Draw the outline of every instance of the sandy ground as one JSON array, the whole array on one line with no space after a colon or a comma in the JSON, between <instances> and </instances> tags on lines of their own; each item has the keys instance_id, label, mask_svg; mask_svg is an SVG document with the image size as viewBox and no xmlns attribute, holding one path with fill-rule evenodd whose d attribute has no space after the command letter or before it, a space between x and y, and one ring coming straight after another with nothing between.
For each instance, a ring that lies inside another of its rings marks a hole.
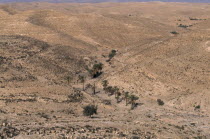
<instances>
[{"instance_id":1,"label":"sandy ground","mask_svg":"<svg viewBox=\"0 0 210 139\"><path fill-rule=\"evenodd\" d=\"M153 3L132 3L114 4L110 3L94 4L75 4L21 3L11 4L1 7L0 12L0 69L1 73L0 80L0 114L1 124L0 136L6 138L16 138L21 139L26 138L79 138L104 138L111 139L126 138L130 139L143 138L210 138L210 70L210 34L209 5L201 4L194 4L151 2ZM103 90L101 83L105 79L109 81L109 85L119 87L121 92L128 91L139 97L136 108L132 111L130 104L126 107L125 100L117 103L114 95L110 96ZM86 71L85 66L96 61L103 63L103 72L98 78L92 79ZM98 114L91 118L83 116L83 107L89 104L98 105ZM95 83L97 93L93 94L91 89L82 90L82 84L77 82L79 74L87 77L85 85ZM107 62L109 52L113 49L117 50L117 54L111 61ZM79 93L82 97L74 102L74 95ZM165 101L163 106L158 105L157 98ZM73 78L69 84L66 80L69 76ZM180 24L187 25L180 28ZM179 34L172 34L175 30Z\"/></svg>"}]
</instances>

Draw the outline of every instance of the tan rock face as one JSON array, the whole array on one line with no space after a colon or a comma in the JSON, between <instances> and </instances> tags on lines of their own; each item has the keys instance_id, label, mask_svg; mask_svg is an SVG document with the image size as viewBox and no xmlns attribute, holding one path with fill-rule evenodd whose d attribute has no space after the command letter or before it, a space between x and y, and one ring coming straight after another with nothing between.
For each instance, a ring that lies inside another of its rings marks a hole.
<instances>
[{"instance_id":1,"label":"tan rock face","mask_svg":"<svg viewBox=\"0 0 210 139\"><path fill-rule=\"evenodd\" d=\"M90 4L63 4L41 3L17 3L1 5L0 12L0 111L1 126L0 135L3 138L15 137L20 138L137 138L209 138L210 125L209 121L210 103L210 17L210 5L203 4L170 3L152 2L150 3L112 3ZM98 105L97 115L93 115L92 118L83 116L83 107L89 104ZM97 78L92 78L86 68L102 62L103 68ZM108 80L108 87L119 92L110 92L103 88L101 81ZM128 96L127 106L125 92L129 92L129 96L134 95L139 98L134 104ZM116 50L116 54L112 59L108 58L112 50ZM84 84L78 79L79 75L85 77ZM131 103L135 107L132 111Z\"/></svg>"}]
</instances>

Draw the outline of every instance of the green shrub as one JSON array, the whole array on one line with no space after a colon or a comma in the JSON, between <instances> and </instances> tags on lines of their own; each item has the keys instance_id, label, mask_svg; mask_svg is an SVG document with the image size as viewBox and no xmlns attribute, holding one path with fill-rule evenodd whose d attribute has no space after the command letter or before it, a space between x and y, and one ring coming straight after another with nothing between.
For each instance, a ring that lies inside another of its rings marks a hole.
<instances>
[{"instance_id":1,"label":"green shrub","mask_svg":"<svg viewBox=\"0 0 210 139\"><path fill-rule=\"evenodd\" d=\"M170 33L175 35L180 34L178 32L174 31L170 32Z\"/></svg>"},{"instance_id":2,"label":"green shrub","mask_svg":"<svg viewBox=\"0 0 210 139\"><path fill-rule=\"evenodd\" d=\"M158 106L159 105L161 106L164 105L164 103L161 99L157 99Z\"/></svg>"},{"instance_id":3,"label":"green shrub","mask_svg":"<svg viewBox=\"0 0 210 139\"><path fill-rule=\"evenodd\" d=\"M79 90L74 89L74 92L69 95L68 96L68 100L66 101L71 102L77 103L75 102L81 102L84 98L83 93Z\"/></svg>"},{"instance_id":4,"label":"green shrub","mask_svg":"<svg viewBox=\"0 0 210 139\"><path fill-rule=\"evenodd\" d=\"M140 98L134 95L130 95L129 98L131 105L131 110L133 110L136 106L136 101Z\"/></svg>"},{"instance_id":5,"label":"green shrub","mask_svg":"<svg viewBox=\"0 0 210 139\"><path fill-rule=\"evenodd\" d=\"M108 57L110 58L106 61L108 62L116 55L117 51L116 50L113 50L109 53Z\"/></svg>"},{"instance_id":6,"label":"green shrub","mask_svg":"<svg viewBox=\"0 0 210 139\"><path fill-rule=\"evenodd\" d=\"M97 114L97 106L95 105L88 105L84 107L83 110L83 115L85 116L89 116L90 118L93 114Z\"/></svg>"},{"instance_id":7,"label":"green shrub","mask_svg":"<svg viewBox=\"0 0 210 139\"><path fill-rule=\"evenodd\" d=\"M198 105L193 107L195 107L195 110L202 108L200 107L202 106Z\"/></svg>"},{"instance_id":8,"label":"green shrub","mask_svg":"<svg viewBox=\"0 0 210 139\"><path fill-rule=\"evenodd\" d=\"M189 17L190 20L199 20L201 19L193 18Z\"/></svg>"},{"instance_id":9,"label":"green shrub","mask_svg":"<svg viewBox=\"0 0 210 139\"><path fill-rule=\"evenodd\" d=\"M181 24L180 23L178 27L184 28L188 28L189 26Z\"/></svg>"},{"instance_id":10,"label":"green shrub","mask_svg":"<svg viewBox=\"0 0 210 139\"><path fill-rule=\"evenodd\" d=\"M92 78L96 78L102 74L103 64L101 63L96 63L98 64L94 64L92 68L86 67L86 69L89 73Z\"/></svg>"}]
</instances>

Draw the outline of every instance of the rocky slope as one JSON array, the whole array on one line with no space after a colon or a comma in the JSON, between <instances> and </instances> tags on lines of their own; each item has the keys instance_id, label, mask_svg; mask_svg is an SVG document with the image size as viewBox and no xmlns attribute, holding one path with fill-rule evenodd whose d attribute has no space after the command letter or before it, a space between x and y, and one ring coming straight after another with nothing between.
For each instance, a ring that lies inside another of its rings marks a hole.
<instances>
[{"instance_id":1,"label":"rocky slope","mask_svg":"<svg viewBox=\"0 0 210 139\"><path fill-rule=\"evenodd\" d=\"M155 3L87 4L19 3L13 4L1 5L0 14L0 69L1 73L0 80L0 111L1 127L0 136L4 138L14 137L19 138L135 138L209 138L210 125L209 121L210 103L209 93L210 81L210 23L209 5L203 4L166 3L154 2ZM118 104L114 95L110 96L103 89L101 83L104 79L108 80L110 85L119 87L121 92L128 91L139 97L138 104L134 110L121 99ZM102 74L98 78L92 79L86 70L86 66L100 61L104 65ZM83 116L83 107L88 104L98 105L98 114L91 118ZM97 93L93 95L93 91L90 87L83 90L83 84L78 82L78 75L86 76L85 85L95 84ZM112 49L118 51L112 60L108 61L108 55ZM157 99L161 99L164 103L163 107L157 104Z\"/></svg>"}]
</instances>

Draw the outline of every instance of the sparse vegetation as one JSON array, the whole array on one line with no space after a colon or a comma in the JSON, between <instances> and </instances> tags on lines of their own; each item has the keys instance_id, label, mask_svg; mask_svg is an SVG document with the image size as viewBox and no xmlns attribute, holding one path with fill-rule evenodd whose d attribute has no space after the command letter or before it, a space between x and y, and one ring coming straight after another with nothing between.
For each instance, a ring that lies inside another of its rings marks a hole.
<instances>
[{"instance_id":1,"label":"sparse vegetation","mask_svg":"<svg viewBox=\"0 0 210 139\"><path fill-rule=\"evenodd\" d=\"M170 33L175 35L180 34L178 32L174 31L170 32Z\"/></svg>"},{"instance_id":2,"label":"sparse vegetation","mask_svg":"<svg viewBox=\"0 0 210 139\"><path fill-rule=\"evenodd\" d=\"M205 19L201 19L189 17L190 20L207 20Z\"/></svg>"},{"instance_id":3,"label":"sparse vegetation","mask_svg":"<svg viewBox=\"0 0 210 139\"><path fill-rule=\"evenodd\" d=\"M0 122L0 138L20 138L29 137L34 138L38 137L43 138L161 138L167 137L174 138L178 137L182 138L191 137L204 138L209 135L210 125L209 121L210 105L208 97L209 86L210 38L209 24L210 16L208 4L145 3L99 4L59 4L39 3L23 4L13 3L15 4L1 4L0 9L1 16L0 57L0 69L1 73L0 82L1 93L0 98L0 106L1 121L7 117L8 121ZM209 21L202 21L205 17Z\"/></svg>"},{"instance_id":4,"label":"sparse vegetation","mask_svg":"<svg viewBox=\"0 0 210 139\"><path fill-rule=\"evenodd\" d=\"M86 91L88 89L93 87L92 86L90 83L88 83L85 88Z\"/></svg>"},{"instance_id":5,"label":"sparse vegetation","mask_svg":"<svg viewBox=\"0 0 210 139\"><path fill-rule=\"evenodd\" d=\"M193 18L189 17L190 20L200 20L196 18Z\"/></svg>"},{"instance_id":6,"label":"sparse vegetation","mask_svg":"<svg viewBox=\"0 0 210 139\"><path fill-rule=\"evenodd\" d=\"M116 50L112 50L109 54L108 57L110 58L106 61L108 62L109 61L116 55L117 51Z\"/></svg>"},{"instance_id":7,"label":"sparse vegetation","mask_svg":"<svg viewBox=\"0 0 210 139\"><path fill-rule=\"evenodd\" d=\"M86 116L92 117L92 115L97 114L97 109L98 109L96 105L88 105L84 107L83 110L83 115Z\"/></svg>"},{"instance_id":8,"label":"sparse vegetation","mask_svg":"<svg viewBox=\"0 0 210 139\"><path fill-rule=\"evenodd\" d=\"M120 99L121 93L119 91L115 93L115 97L117 101L118 104L120 101Z\"/></svg>"},{"instance_id":9,"label":"sparse vegetation","mask_svg":"<svg viewBox=\"0 0 210 139\"><path fill-rule=\"evenodd\" d=\"M179 24L178 27L185 28L191 27L193 25L187 25Z\"/></svg>"},{"instance_id":10,"label":"sparse vegetation","mask_svg":"<svg viewBox=\"0 0 210 139\"><path fill-rule=\"evenodd\" d=\"M92 78L96 78L101 75L103 67L103 64L101 63L96 63L98 64L94 64L92 68L86 67L86 69L89 73Z\"/></svg>"},{"instance_id":11,"label":"sparse vegetation","mask_svg":"<svg viewBox=\"0 0 210 139\"><path fill-rule=\"evenodd\" d=\"M109 84L107 80L103 80L102 82L103 90L107 90L105 89L107 88Z\"/></svg>"},{"instance_id":12,"label":"sparse vegetation","mask_svg":"<svg viewBox=\"0 0 210 139\"><path fill-rule=\"evenodd\" d=\"M103 104L107 105L111 105L111 100L103 100Z\"/></svg>"},{"instance_id":13,"label":"sparse vegetation","mask_svg":"<svg viewBox=\"0 0 210 139\"><path fill-rule=\"evenodd\" d=\"M109 81L105 80L103 82L102 80L103 89L105 92L106 93L110 94L108 95L113 95L114 93L115 97L115 98L117 102L118 103L123 100L127 101L126 102L126 107L130 102L131 106L131 109L134 109L136 106L136 101L140 98L132 94L130 96L130 93L126 91L125 93L123 90L123 93L121 93L119 88L117 86L111 87L113 86L108 86L108 82ZM120 98L121 96L121 100Z\"/></svg>"},{"instance_id":14,"label":"sparse vegetation","mask_svg":"<svg viewBox=\"0 0 210 139\"><path fill-rule=\"evenodd\" d=\"M0 137L1 139L14 138L20 134L20 130L14 127L9 123L8 122L7 120L3 120L3 121L0 125L0 130L1 128L0 133Z\"/></svg>"},{"instance_id":15,"label":"sparse vegetation","mask_svg":"<svg viewBox=\"0 0 210 139\"><path fill-rule=\"evenodd\" d=\"M124 95L124 99L126 102L126 107L128 104L129 96L129 92L124 92L123 95Z\"/></svg>"},{"instance_id":16,"label":"sparse vegetation","mask_svg":"<svg viewBox=\"0 0 210 139\"><path fill-rule=\"evenodd\" d=\"M92 90L92 94L95 95L96 93L96 87L94 82L93 85L89 83L89 84L86 85L85 90L90 89Z\"/></svg>"},{"instance_id":17,"label":"sparse vegetation","mask_svg":"<svg viewBox=\"0 0 210 139\"><path fill-rule=\"evenodd\" d=\"M112 96L110 95L114 95L115 91L115 88L111 86L108 86L106 89L106 93L107 91L108 95Z\"/></svg>"},{"instance_id":18,"label":"sparse vegetation","mask_svg":"<svg viewBox=\"0 0 210 139\"><path fill-rule=\"evenodd\" d=\"M66 80L69 85L72 80L73 80L72 75L71 77L70 75L66 77Z\"/></svg>"},{"instance_id":19,"label":"sparse vegetation","mask_svg":"<svg viewBox=\"0 0 210 139\"><path fill-rule=\"evenodd\" d=\"M83 85L83 92L85 89L85 85L86 77L81 75L79 75L78 79Z\"/></svg>"},{"instance_id":20,"label":"sparse vegetation","mask_svg":"<svg viewBox=\"0 0 210 139\"><path fill-rule=\"evenodd\" d=\"M92 86L93 95L97 94L96 93L96 89L95 82Z\"/></svg>"},{"instance_id":21,"label":"sparse vegetation","mask_svg":"<svg viewBox=\"0 0 210 139\"><path fill-rule=\"evenodd\" d=\"M158 105L163 106L164 105L164 101L160 100L162 99L157 99L157 101Z\"/></svg>"},{"instance_id":22,"label":"sparse vegetation","mask_svg":"<svg viewBox=\"0 0 210 139\"><path fill-rule=\"evenodd\" d=\"M136 106L136 101L140 98L136 96L132 94L132 95L129 96L129 98L131 105L131 109L134 109Z\"/></svg>"},{"instance_id":23,"label":"sparse vegetation","mask_svg":"<svg viewBox=\"0 0 210 139\"><path fill-rule=\"evenodd\" d=\"M81 102L82 101L84 97L82 92L76 89L74 89L74 92L69 95L68 96L68 100L66 101L71 102Z\"/></svg>"},{"instance_id":24,"label":"sparse vegetation","mask_svg":"<svg viewBox=\"0 0 210 139\"><path fill-rule=\"evenodd\" d=\"M6 12L11 15L13 15L17 14L17 11L13 8L9 6L5 5L1 6L1 8Z\"/></svg>"},{"instance_id":25,"label":"sparse vegetation","mask_svg":"<svg viewBox=\"0 0 210 139\"><path fill-rule=\"evenodd\" d=\"M195 108L193 109L197 110L201 108L200 105L198 105L193 107Z\"/></svg>"},{"instance_id":26,"label":"sparse vegetation","mask_svg":"<svg viewBox=\"0 0 210 139\"><path fill-rule=\"evenodd\" d=\"M119 90L121 90L116 86L113 87L113 91L115 95L115 98L119 92L120 94Z\"/></svg>"}]
</instances>

